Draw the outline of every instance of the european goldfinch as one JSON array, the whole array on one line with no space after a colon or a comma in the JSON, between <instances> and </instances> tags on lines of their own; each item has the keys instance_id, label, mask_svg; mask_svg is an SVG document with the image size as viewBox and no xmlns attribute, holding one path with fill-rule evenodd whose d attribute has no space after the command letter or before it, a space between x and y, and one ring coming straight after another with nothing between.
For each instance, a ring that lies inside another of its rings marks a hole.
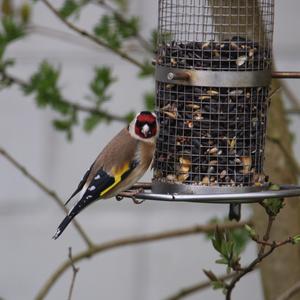
<instances>
[{"instance_id":1,"label":"european goldfinch","mask_svg":"<svg viewBox=\"0 0 300 300\"><path fill-rule=\"evenodd\" d=\"M98 156L79 184L77 188L68 200L66 204L77 194L80 192L81 196L79 201L74 206L59 226L53 238L57 239L76 215L91 203L99 199L104 199L114 197L123 191L127 190L141 178L151 164L155 149L156 140L159 128L156 115L147 111L141 111L129 125L118 133L109 143Z\"/></svg>"}]
</instances>

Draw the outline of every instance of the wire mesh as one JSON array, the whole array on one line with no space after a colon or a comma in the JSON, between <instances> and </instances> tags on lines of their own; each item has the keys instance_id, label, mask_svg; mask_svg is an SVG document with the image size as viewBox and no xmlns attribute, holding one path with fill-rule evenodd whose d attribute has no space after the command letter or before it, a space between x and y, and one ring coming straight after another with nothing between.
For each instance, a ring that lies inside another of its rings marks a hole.
<instances>
[{"instance_id":1,"label":"wire mesh","mask_svg":"<svg viewBox=\"0 0 300 300\"><path fill-rule=\"evenodd\" d=\"M268 86L254 86L235 87L233 82L231 86L225 87L216 82L214 86L194 86L156 81L156 106L161 128L158 139L154 167L154 182L180 183L204 186L263 186L268 179L263 173L263 165L267 110L269 103L268 94L269 90ZM173 68L227 72L228 76L233 72L256 71L271 70L272 51L273 15L274 4L272 0L159 0L159 27L158 44L156 61L158 65Z\"/></svg>"},{"instance_id":2,"label":"wire mesh","mask_svg":"<svg viewBox=\"0 0 300 300\"><path fill-rule=\"evenodd\" d=\"M262 70L271 67L271 58L273 26L273 0L161 0L159 3L159 25L158 48L157 63L172 67L200 69L203 70L235 70L239 71Z\"/></svg>"}]
</instances>

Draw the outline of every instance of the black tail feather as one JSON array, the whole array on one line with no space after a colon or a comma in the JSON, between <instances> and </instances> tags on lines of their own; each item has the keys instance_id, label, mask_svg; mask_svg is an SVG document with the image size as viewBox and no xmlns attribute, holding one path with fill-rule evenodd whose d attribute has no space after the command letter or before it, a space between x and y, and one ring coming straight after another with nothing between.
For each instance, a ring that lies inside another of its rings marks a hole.
<instances>
[{"instance_id":1,"label":"black tail feather","mask_svg":"<svg viewBox=\"0 0 300 300\"><path fill-rule=\"evenodd\" d=\"M53 239L57 239L62 233L76 215L86 207L90 204L96 200L96 198L90 198L88 197L90 196L85 194L81 200L69 211L69 213L64 219L58 227L56 232L54 236L53 235Z\"/></svg>"},{"instance_id":2,"label":"black tail feather","mask_svg":"<svg viewBox=\"0 0 300 300\"><path fill-rule=\"evenodd\" d=\"M52 238L56 240L62 233L74 217L75 215L72 217L71 217L68 215L67 215L58 227L56 232Z\"/></svg>"},{"instance_id":3,"label":"black tail feather","mask_svg":"<svg viewBox=\"0 0 300 300\"><path fill-rule=\"evenodd\" d=\"M229 213L229 220L234 220L239 221L241 217L241 204L234 203L236 204L230 204Z\"/></svg>"}]
</instances>

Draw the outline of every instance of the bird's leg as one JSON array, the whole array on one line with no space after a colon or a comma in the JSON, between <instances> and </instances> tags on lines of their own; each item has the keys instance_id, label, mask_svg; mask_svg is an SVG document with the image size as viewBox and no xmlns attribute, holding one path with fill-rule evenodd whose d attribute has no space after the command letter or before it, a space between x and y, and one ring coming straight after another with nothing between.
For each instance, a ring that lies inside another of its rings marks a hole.
<instances>
[{"instance_id":1,"label":"bird's leg","mask_svg":"<svg viewBox=\"0 0 300 300\"><path fill-rule=\"evenodd\" d=\"M139 188L139 189L124 191L126 192L121 192L120 194L116 196L116 199L119 201L123 199L124 197L131 198L134 203L136 204L140 204L144 202L144 200L138 200L134 197L138 194L144 191L143 188Z\"/></svg>"}]
</instances>

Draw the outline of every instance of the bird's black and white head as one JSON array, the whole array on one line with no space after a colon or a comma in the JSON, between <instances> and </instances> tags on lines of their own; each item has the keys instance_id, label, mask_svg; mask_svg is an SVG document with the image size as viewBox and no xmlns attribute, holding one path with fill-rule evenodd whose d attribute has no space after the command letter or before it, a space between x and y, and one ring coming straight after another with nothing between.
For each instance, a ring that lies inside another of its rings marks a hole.
<instances>
[{"instance_id":1,"label":"bird's black and white head","mask_svg":"<svg viewBox=\"0 0 300 300\"><path fill-rule=\"evenodd\" d=\"M147 111L143 111L139 113L138 113L134 119L129 125L129 132L131 136L139 140L141 140L145 142L154 143L158 134L159 128L158 124L157 117L154 113Z\"/></svg>"}]
</instances>

